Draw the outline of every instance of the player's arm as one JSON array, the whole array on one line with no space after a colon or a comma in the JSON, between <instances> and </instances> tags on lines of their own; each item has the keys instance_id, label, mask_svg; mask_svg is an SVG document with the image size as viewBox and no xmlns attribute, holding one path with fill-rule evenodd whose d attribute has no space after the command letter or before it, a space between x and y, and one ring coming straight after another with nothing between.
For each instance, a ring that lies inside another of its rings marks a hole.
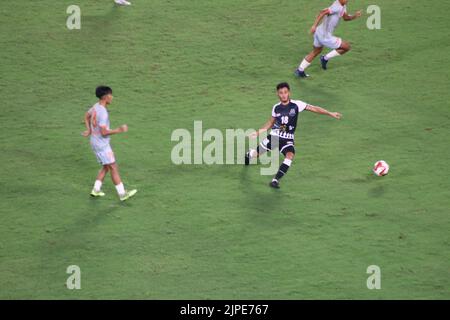
<instances>
[{"instance_id":1,"label":"player's arm","mask_svg":"<svg viewBox=\"0 0 450 320\"><path fill-rule=\"evenodd\" d=\"M262 133L267 131L269 129L273 127L275 123L275 118L273 117L271 117L267 122L265 125L255 132L253 132L250 136L250 137L255 138Z\"/></svg>"},{"instance_id":2,"label":"player's arm","mask_svg":"<svg viewBox=\"0 0 450 320\"><path fill-rule=\"evenodd\" d=\"M351 21L362 16L362 10L360 10L356 12L354 13L356 14L350 15L346 12L344 13L343 17L344 21Z\"/></svg>"},{"instance_id":3,"label":"player's arm","mask_svg":"<svg viewBox=\"0 0 450 320\"><path fill-rule=\"evenodd\" d=\"M88 137L91 133L90 120L91 122L91 114L88 110L85 114L84 118L84 122L86 127L86 130L81 134L85 137Z\"/></svg>"},{"instance_id":4,"label":"player's arm","mask_svg":"<svg viewBox=\"0 0 450 320\"><path fill-rule=\"evenodd\" d=\"M305 109L305 110L316 113L320 114L327 115L336 119L340 120L342 116L340 113L336 112L331 112L323 108L317 106L307 105Z\"/></svg>"},{"instance_id":5,"label":"player's arm","mask_svg":"<svg viewBox=\"0 0 450 320\"><path fill-rule=\"evenodd\" d=\"M329 8L327 8L322 10L321 10L319 14L316 18L313 25L310 30L310 33L313 34L316 32L317 27L323 18L324 16L329 15L330 11Z\"/></svg>"},{"instance_id":6,"label":"player's arm","mask_svg":"<svg viewBox=\"0 0 450 320\"><path fill-rule=\"evenodd\" d=\"M120 128L112 129L112 130L107 128L107 126L100 126L101 135L103 136L107 136L116 134L123 133L128 131L128 127L126 124L119 127Z\"/></svg>"}]
</instances>

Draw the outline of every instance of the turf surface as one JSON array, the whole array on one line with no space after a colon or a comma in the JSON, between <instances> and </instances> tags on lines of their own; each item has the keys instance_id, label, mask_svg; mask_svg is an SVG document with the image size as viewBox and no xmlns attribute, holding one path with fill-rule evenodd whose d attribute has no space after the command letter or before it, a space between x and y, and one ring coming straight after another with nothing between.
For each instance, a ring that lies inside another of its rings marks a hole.
<instances>
[{"instance_id":1,"label":"turf surface","mask_svg":"<svg viewBox=\"0 0 450 320\"><path fill-rule=\"evenodd\" d=\"M302 82L291 75L301 58L310 50L312 39L306 34L317 12L331 1L228 0L224 1L134 0L131 8L114 7L112 0L42 1L15 0L2 4L0 24L1 173L0 184L0 298L40 299L129 298L158 299L202 298L343 299L449 299L450 272L448 138L450 132L448 102L450 36L447 19L450 3L432 0L421 6L406 0L376 0L382 11L382 30L368 31L364 19L340 24L337 34L353 43L353 52L330 62L328 72L321 71L317 60L309 70L313 78ZM258 166L174 166L170 160L172 130L179 128L192 129L194 120L203 120L203 128L257 128L266 121L276 100L273 86L283 80L291 82L294 97L344 114L343 121L302 113L297 141L297 157L279 192L268 188L268 176L260 176ZM140 189L137 197L128 203L119 203L109 178L105 184L106 198L97 201L88 197L98 166L86 139L81 137L83 113L95 102L92 89L103 83L113 86L115 99L110 111L113 127L127 122L130 132L113 138L113 145L126 185ZM82 29L70 31L66 29L66 8L75 2L82 8ZM70 291L65 286L67 265L80 265L83 289ZM382 290L368 290L366 268L374 264L382 268ZM370 171L372 164L381 158L391 163L391 174L383 178L374 177ZM350 12L374 3L366 0L349 2Z\"/></svg>"}]
</instances>

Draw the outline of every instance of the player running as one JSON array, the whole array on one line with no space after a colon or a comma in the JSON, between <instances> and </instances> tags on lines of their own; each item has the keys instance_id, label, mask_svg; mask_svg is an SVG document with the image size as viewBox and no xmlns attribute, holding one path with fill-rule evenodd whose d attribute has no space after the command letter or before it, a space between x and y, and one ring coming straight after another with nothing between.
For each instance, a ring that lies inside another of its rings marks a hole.
<instances>
[{"instance_id":1,"label":"player running","mask_svg":"<svg viewBox=\"0 0 450 320\"><path fill-rule=\"evenodd\" d=\"M333 35L334 31L342 18L346 21L350 21L362 16L362 10L358 11L353 15L348 15L346 5L349 0L336 0L330 7L323 10L320 13L317 17L310 31L310 33L314 35L313 51L305 57L295 72L295 75L302 78L306 78L310 76L304 72L316 57L321 53L324 46L333 50L326 55L320 57L321 64L323 69L327 70L328 61L333 58L344 54L351 50L350 42L344 41L340 38Z\"/></svg>"},{"instance_id":2,"label":"player running","mask_svg":"<svg viewBox=\"0 0 450 320\"><path fill-rule=\"evenodd\" d=\"M272 116L266 124L260 129L249 137L254 138L271 128L271 130L269 134L256 149L252 149L247 152L245 158L245 165L249 165L252 158L256 158L267 151L271 151L276 148L285 156L285 158L278 171L270 184L271 187L278 189L280 180L287 172L290 167L295 155L294 134L296 130L298 117L299 113L305 110L320 114L328 115L336 119L341 119L342 115L337 112L330 112L320 107L309 105L302 101L290 99L290 88L288 83L281 83L277 85L277 92L280 102L273 107L272 112Z\"/></svg>"},{"instance_id":3,"label":"player running","mask_svg":"<svg viewBox=\"0 0 450 320\"><path fill-rule=\"evenodd\" d=\"M106 195L101 190L102 184L106 174L110 172L114 184L118 193L120 200L124 201L130 198L136 194L137 190L126 191L119 174L118 166L116 163L114 155L110 145L110 136L116 134L129 131L127 125L123 125L117 129L111 130L110 128L109 115L107 109L108 105L113 101L112 90L110 87L100 86L96 88L96 95L99 100L95 105L86 112L85 119L86 130L82 135L86 137L90 136L90 143L99 163L103 166L98 174L92 191L90 196L97 197L102 197Z\"/></svg>"}]
</instances>

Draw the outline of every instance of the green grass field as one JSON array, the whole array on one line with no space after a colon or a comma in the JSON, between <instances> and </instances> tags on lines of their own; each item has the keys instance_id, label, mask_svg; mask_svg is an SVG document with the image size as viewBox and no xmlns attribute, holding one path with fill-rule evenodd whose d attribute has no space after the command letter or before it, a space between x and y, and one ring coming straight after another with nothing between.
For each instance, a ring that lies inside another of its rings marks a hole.
<instances>
[{"instance_id":1,"label":"green grass field","mask_svg":"<svg viewBox=\"0 0 450 320\"><path fill-rule=\"evenodd\" d=\"M340 25L337 34L352 42L353 51L330 62L329 72L322 71L317 60L308 71L313 76L306 81L295 79L292 72L313 44L308 31L318 11L330 4L332 0L298 1L252 0L196 1L133 0L132 8L115 7L112 0L17 0L3 3L0 10L1 187L0 260L0 298L9 299L450 299L450 261L449 102L450 33L448 27L449 2L430 0L423 6L407 0L349 1L350 12L376 3L382 10L382 30L367 30L365 18ZM290 81L294 97L345 114L342 122L309 113L302 114L297 139L297 157L280 190L269 189L270 177L260 175L260 166L245 168L239 165L174 165L171 161L171 132L178 128L193 129L194 120L203 120L203 128L259 128L268 118L277 99L273 87L280 81ZM84 111L96 101L93 91L99 83L113 86L115 99L110 112L113 127L127 122L131 130L126 134L113 137L113 145L125 184L140 189L137 197L122 205L108 176L105 185L106 199L94 200L88 196L99 167L86 139L82 137ZM66 27L66 7L77 3L82 9L82 29L69 31ZM66 289L66 267L77 264L81 269L81 290ZM379 265L382 273L382 290L367 290L368 265ZM391 166L390 176L377 178L370 171L374 162L384 158Z\"/></svg>"}]
</instances>

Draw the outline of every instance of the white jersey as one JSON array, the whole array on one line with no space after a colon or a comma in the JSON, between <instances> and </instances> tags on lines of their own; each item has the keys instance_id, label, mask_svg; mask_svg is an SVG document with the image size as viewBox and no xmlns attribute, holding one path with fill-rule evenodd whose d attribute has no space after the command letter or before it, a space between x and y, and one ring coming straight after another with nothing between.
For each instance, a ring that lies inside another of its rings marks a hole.
<instances>
[{"instance_id":1,"label":"white jersey","mask_svg":"<svg viewBox=\"0 0 450 320\"><path fill-rule=\"evenodd\" d=\"M91 145L96 151L100 151L104 149L109 147L110 140L110 136L104 136L101 134L101 130L100 126L106 126L107 129L110 129L110 125L108 112L106 108L99 103L97 103L88 111L91 116L91 124L90 122L91 130L91 134L90 139Z\"/></svg>"},{"instance_id":2,"label":"white jersey","mask_svg":"<svg viewBox=\"0 0 450 320\"><path fill-rule=\"evenodd\" d=\"M346 5L343 5L337 0L328 8L328 15L324 17L322 22L317 29L316 33L323 37L329 37L333 36L335 30L339 24L340 20L347 11Z\"/></svg>"}]
</instances>

